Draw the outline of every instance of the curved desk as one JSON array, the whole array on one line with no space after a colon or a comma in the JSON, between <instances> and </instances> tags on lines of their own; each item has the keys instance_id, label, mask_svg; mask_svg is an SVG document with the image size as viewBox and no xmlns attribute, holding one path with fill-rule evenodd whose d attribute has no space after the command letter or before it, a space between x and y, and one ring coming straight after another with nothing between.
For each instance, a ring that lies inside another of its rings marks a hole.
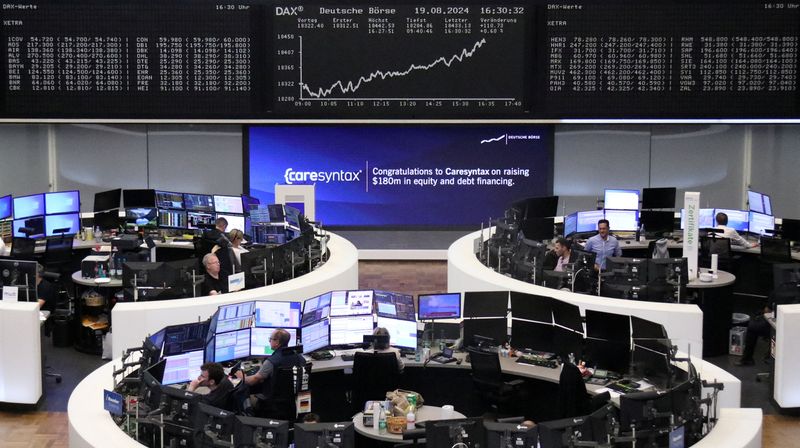
<instances>
[{"instance_id":1,"label":"curved desk","mask_svg":"<svg viewBox=\"0 0 800 448\"><path fill-rule=\"evenodd\" d=\"M366 437L383 442L400 443L403 439L402 434L395 434L387 432L384 434L379 433L372 427L366 427L363 423L363 412L358 412L353 418L354 427L356 432ZM420 422L451 419L459 419L467 417L455 410L449 415L445 416L442 415L442 408L437 406L424 405L417 410L416 418L416 422Z\"/></svg>"},{"instance_id":2,"label":"curved desk","mask_svg":"<svg viewBox=\"0 0 800 448\"><path fill-rule=\"evenodd\" d=\"M211 316L220 305L255 300L300 301L333 290L350 290L358 288L358 252L354 245L340 236L330 233L330 240L327 245L330 251L330 258L324 265L309 273L293 279L267 286L220 295L173 300L146 302L128 302L116 304L112 311L113 332L112 353L119 354L125 349L140 346L144 337L169 325L205 320Z\"/></svg>"},{"instance_id":3,"label":"curved desk","mask_svg":"<svg viewBox=\"0 0 800 448\"><path fill-rule=\"evenodd\" d=\"M81 271L77 271L72 274L71 278L73 283L83 286L102 288L118 288L122 287L122 279L113 279L113 278L106 282L98 282L93 278L83 278Z\"/></svg>"}]
</instances>

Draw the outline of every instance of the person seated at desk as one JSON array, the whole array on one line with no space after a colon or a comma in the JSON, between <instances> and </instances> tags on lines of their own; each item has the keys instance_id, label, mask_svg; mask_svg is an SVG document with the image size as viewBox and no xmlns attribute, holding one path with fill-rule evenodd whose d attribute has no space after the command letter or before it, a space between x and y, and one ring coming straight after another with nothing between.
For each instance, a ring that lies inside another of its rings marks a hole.
<instances>
[{"instance_id":1,"label":"person seated at desk","mask_svg":"<svg viewBox=\"0 0 800 448\"><path fill-rule=\"evenodd\" d=\"M43 266L37 263L36 286L37 284L37 299L40 310L53 312L56 308L57 296L57 291L55 285L54 285L43 277L45 271Z\"/></svg>"},{"instance_id":2,"label":"person seated at desk","mask_svg":"<svg viewBox=\"0 0 800 448\"><path fill-rule=\"evenodd\" d=\"M225 374L222 364L213 362L209 362L201 365L201 372L200 376L190 382L187 388L188 392L195 392L198 387L203 386L208 388L209 392L202 397L202 401L210 405L221 409L230 410L229 399L234 388L232 383Z\"/></svg>"},{"instance_id":3,"label":"person seated at desk","mask_svg":"<svg viewBox=\"0 0 800 448\"><path fill-rule=\"evenodd\" d=\"M291 337L290 333L283 329L276 329L271 335L269 339L270 346L273 352L261 365L260 369L253 375L247 376L241 371L237 372L237 376L244 381L248 386L252 386L263 383L270 378L271 382L266 383L265 396L269 399L272 384L275 378L273 374L275 370L282 367L303 366L307 363L305 359L302 355L296 353L287 355L283 351L288 347Z\"/></svg>"},{"instance_id":4,"label":"person seated at desk","mask_svg":"<svg viewBox=\"0 0 800 448\"><path fill-rule=\"evenodd\" d=\"M728 216L724 213L720 212L715 215L716 224L717 222L716 228L722 230L721 237L730 239L731 245L739 247L749 248L758 246L757 242L752 244L739 235L735 229L727 226L728 222Z\"/></svg>"},{"instance_id":5,"label":"person seated at desk","mask_svg":"<svg viewBox=\"0 0 800 448\"><path fill-rule=\"evenodd\" d=\"M397 359L398 371L402 373L404 369L404 362L400 350L390 345L390 332L385 327L377 327L373 332L373 336L386 336L385 342L381 341L375 341L371 350L365 350L368 351L372 351L378 353L394 353Z\"/></svg>"},{"instance_id":6,"label":"person seated at desk","mask_svg":"<svg viewBox=\"0 0 800 448\"><path fill-rule=\"evenodd\" d=\"M203 282L201 286L201 296L222 294L227 291L226 276L221 275L220 264L219 260L216 255L209 253L204 256L202 260L203 265L206 271Z\"/></svg>"},{"instance_id":7,"label":"person seated at desk","mask_svg":"<svg viewBox=\"0 0 800 448\"><path fill-rule=\"evenodd\" d=\"M593 252L597 254L594 270L605 270L606 266L606 259L609 257L619 257L623 254L621 248L617 239L609 234L610 229L610 225L609 221L605 219L598 220L598 234L589 238L586 243L585 248L586 252Z\"/></svg>"},{"instance_id":8,"label":"person seated at desk","mask_svg":"<svg viewBox=\"0 0 800 448\"><path fill-rule=\"evenodd\" d=\"M572 254L572 244L571 240L562 237L557 239L555 245L555 252L558 257L556 264L553 270L555 271L562 272L564 271L564 265L575 261Z\"/></svg>"},{"instance_id":9,"label":"person seated at desk","mask_svg":"<svg viewBox=\"0 0 800 448\"><path fill-rule=\"evenodd\" d=\"M215 224L215 228L208 230L203 233L203 239L205 240L212 246L216 244L221 236L224 236L228 225L228 222L225 218L221 217L216 219Z\"/></svg>"},{"instance_id":10,"label":"person seated at desk","mask_svg":"<svg viewBox=\"0 0 800 448\"><path fill-rule=\"evenodd\" d=\"M742 358L734 364L738 366L749 366L755 364L753 357L756 345L759 337L769 337L771 333L770 325L767 318L772 316L773 311L770 305L766 305L760 314L752 318L748 324L744 344Z\"/></svg>"},{"instance_id":11,"label":"person seated at desk","mask_svg":"<svg viewBox=\"0 0 800 448\"><path fill-rule=\"evenodd\" d=\"M241 253L248 253L248 250L240 246L244 240L244 233L238 229L232 229L228 236L230 243L229 251L233 253L234 258L230 260L233 267L229 272L237 272L241 271ZM217 252L225 249L218 244L212 248L212 253L217 254Z\"/></svg>"}]
</instances>

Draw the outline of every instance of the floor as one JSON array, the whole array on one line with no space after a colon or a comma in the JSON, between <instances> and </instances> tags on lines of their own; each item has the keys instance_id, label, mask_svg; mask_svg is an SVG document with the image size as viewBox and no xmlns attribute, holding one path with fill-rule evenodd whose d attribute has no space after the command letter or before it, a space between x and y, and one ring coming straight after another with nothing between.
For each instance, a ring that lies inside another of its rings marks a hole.
<instances>
[{"instance_id":1,"label":"floor","mask_svg":"<svg viewBox=\"0 0 800 448\"><path fill-rule=\"evenodd\" d=\"M99 357L78 352L71 348L54 348L48 339L44 341L46 363L63 375L63 382L57 385L51 377L47 379L45 385L46 397L38 411L0 410L0 448L59 448L68 446L68 425L66 410L70 393L81 379L104 363ZM769 393L768 383L757 383L754 379L757 372L768 370L768 366L762 361L768 345L762 342L756 352L757 365L750 367L735 367L736 356L722 356L707 359L742 379L742 407L761 407L764 412L763 448L782 448L796 444L800 437L800 417L791 417L779 415L768 399ZM447 291L446 261L362 261L359 265L359 287L389 290L415 294Z\"/></svg>"}]
</instances>

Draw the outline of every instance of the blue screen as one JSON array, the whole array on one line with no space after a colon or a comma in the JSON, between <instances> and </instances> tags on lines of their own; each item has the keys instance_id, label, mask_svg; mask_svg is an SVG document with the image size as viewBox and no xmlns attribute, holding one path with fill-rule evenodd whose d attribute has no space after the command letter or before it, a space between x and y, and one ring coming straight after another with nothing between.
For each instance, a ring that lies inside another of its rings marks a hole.
<instances>
[{"instance_id":1,"label":"blue screen","mask_svg":"<svg viewBox=\"0 0 800 448\"><path fill-rule=\"evenodd\" d=\"M69 230L63 233L66 235L72 235L77 234L80 230L80 217L79 213L66 213L68 214L50 215L45 216L45 233L47 237L54 236L60 236L61 233L55 235L54 230L59 229L68 228Z\"/></svg>"},{"instance_id":2,"label":"blue screen","mask_svg":"<svg viewBox=\"0 0 800 448\"><path fill-rule=\"evenodd\" d=\"M45 204L46 214L77 213L80 211L80 195L79 191L65 191L63 192L59 192L45 193Z\"/></svg>"},{"instance_id":3,"label":"blue screen","mask_svg":"<svg viewBox=\"0 0 800 448\"><path fill-rule=\"evenodd\" d=\"M597 230L597 225L599 220L604 219L605 215L603 210L595 210L589 211L578 212L577 217L577 232L582 233L588 232L592 232Z\"/></svg>"},{"instance_id":4,"label":"blue screen","mask_svg":"<svg viewBox=\"0 0 800 448\"><path fill-rule=\"evenodd\" d=\"M749 228L749 215L747 211L740 210L726 209L715 209L714 217L719 213L725 213L728 217L728 222L727 226L732 228L740 232L747 232Z\"/></svg>"},{"instance_id":5,"label":"blue screen","mask_svg":"<svg viewBox=\"0 0 800 448\"><path fill-rule=\"evenodd\" d=\"M37 194L23 197L15 197L13 201L14 219L20 219L44 214L44 194Z\"/></svg>"},{"instance_id":6,"label":"blue screen","mask_svg":"<svg viewBox=\"0 0 800 448\"><path fill-rule=\"evenodd\" d=\"M482 125L466 126L287 126L253 127L249 129L250 194L265 203L273 202L275 184L315 184L316 219L330 225L356 225L375 226L398 225L477 225L488 216L499 216L513 202L525 197L548 196L552 190L552 128L545 126Z\"/></svg>"},{"instance_id":7,"label":"blue screen","mask_svg":"<svg viewBox=\"0 0 800 448\"><path fill-rule=\"evenodd\" d=\"M699 221L698 225L700 229L707 228L711 228L715 226L715 216L714 209L706 208L700 208L699 211ZM685 229L686 218L685 213L685 209L681 209L681 229Z\"/></svg>"},{"instance_id":8,"label":"blue screen","mask_svg":"<svg viewBox=\"0 0 800 448\"><path fill-rule=\"evenodd\" d=\"M458 318L460 317L461 293L447 293L447 294L419 295L419 320Z\"/></svg>"},{"instance_id":9,"label":"blue screen","mask_svg":"<svg viewBox=\"0 0 800 448\"><path fill-rule=\"evenodd\" d=\"M567 237L577 232L577 226L578 222L577 213L574 213L569 215L564 218L564 236Z\"/></svg>"},{"instance_id":10,"label":"blue screen","mask_svg":"<svg viewBox=\"0 0 800 448\"><path fill-rule=\"evenodd\" d=\"M11 195L6 195L8 196L0 197L0 219L4 219L8 218L12 216L12 199Z\"/></svg>"},{"instance_id":11,"label":"blue screen","mask_svg":"<svg viewBox=\"0 0 800 448\"><path fill-rule=\"evenodd\" d=\"M12 224L14 237L26 237L26 235L19 231L20 228L27 227L34 229L33 233L28 236L31 238L37 238L44 237L45 230L44 225L44 217L35 217L37 218L15 219Z\"/></svg>"}]
</instances>

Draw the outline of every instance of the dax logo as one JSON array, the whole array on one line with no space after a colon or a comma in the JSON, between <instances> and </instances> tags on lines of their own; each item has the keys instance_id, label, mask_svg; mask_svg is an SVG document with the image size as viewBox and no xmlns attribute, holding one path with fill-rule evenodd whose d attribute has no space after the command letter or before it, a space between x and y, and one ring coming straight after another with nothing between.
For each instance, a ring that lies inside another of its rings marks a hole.
<instances>
[{"instance_id":1,"label":"dax logo","mask_svg":"<svg viewBox=\"0 0 800 448\"><path fill-rule=\"evenodd\" d=\"M296 7L276 7L275 12L276 16L295 16L303 10L302 6L298 6Z\"/></svg>"}]
</instances>

